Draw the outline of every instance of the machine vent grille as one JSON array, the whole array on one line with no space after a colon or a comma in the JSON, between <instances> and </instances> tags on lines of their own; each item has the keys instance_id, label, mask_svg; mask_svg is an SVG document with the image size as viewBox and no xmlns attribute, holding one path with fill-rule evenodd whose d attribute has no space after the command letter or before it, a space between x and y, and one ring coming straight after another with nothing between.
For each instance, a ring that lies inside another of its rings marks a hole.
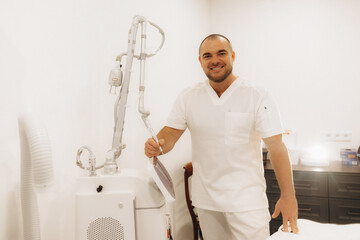
<instances>
[{"instance_id":1,"label":"machine vent grille","mask_svg":"<svg viewBox=\"0 0 360 240\"><path fill-rule=\"evenodd\" d=\"M104 218L99 218L90 223L87 230L87 240L124 240L124 229L123 227L118 220L115 219L110 217L102 217Z\"/></svg>"}]
</instances>

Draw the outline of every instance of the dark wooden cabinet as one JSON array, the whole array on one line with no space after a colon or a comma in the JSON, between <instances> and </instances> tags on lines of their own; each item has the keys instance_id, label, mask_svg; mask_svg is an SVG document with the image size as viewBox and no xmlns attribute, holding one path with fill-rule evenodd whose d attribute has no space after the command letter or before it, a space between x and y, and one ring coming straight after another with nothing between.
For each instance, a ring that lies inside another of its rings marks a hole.
<instances>
[{"instance_id":1,"label":"dark wooden cabinet","mask_svg":"<svg viewBox=\"0 0 360 240\"><path fill-rule=\"evenodd\" d=\"M324 223L335 223L339 224L354 223L360 223L360 166L344 166L339 162L333 162L330 166L321 168L296 165L293 166L293 175L294 183L298 204L299 214L299 218L302 218ZM269 204L269 210L272 215L277 201L280 195L280 190L272 167L270 161L266 161L265 167L265 176L267 187L267 193ZM282 222L281 215L277 218L270 221L270 230L271 234L277 231Z\"/></svg>"}]
</instances>

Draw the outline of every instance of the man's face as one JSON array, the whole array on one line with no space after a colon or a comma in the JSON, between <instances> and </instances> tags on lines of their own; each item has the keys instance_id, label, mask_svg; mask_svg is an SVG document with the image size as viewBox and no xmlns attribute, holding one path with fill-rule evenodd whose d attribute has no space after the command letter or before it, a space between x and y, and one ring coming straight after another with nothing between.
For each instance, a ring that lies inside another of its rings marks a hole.
<instances>
[{"instance_id":1,"label":"man's face","mask_svg":"<svg viewBox=\"0 0 360 240\"><path fill-rule=\"evenodd\" d=\"M235 54L230 47L228 42L224 39L220 37L217 38L205 40L200 48L199 59L204 72L209 79L210 80L218 83L223 81L232 73L233 63L235 58Z\"/></svg>"}]
</instances>

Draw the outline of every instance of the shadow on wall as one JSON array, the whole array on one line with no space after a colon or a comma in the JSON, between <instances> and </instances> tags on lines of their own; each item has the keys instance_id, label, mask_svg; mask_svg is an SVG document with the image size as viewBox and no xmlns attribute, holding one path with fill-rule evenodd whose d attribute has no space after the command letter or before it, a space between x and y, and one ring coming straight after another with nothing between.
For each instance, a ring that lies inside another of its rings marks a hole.
<instances>
[{"instance_id":1,"label":"shadow on wall","mask_svg":"<svg viewBox=\"0 0 360 240\"><path fill-rule=\"evenodd\" d=\"M4 226L5 232L4 239L23 239L22 235L23 231L22 230L22 225L23 227L21 216L22 216L21 212L20 193L20 186L18 182L11 191L8 192L8 196L6 199L7 203L5 204L6 208L5 213L5 217L6 221L4 221Z\"/></svg>"},{"instance_id":2,"label":"shadow on wall","mask_svg":"<svg viewBox=\"0 0 360 240\"><path fill-rule=\"evenodd\" d=\"M0 164L0 232L0 239L22 239L22 224L21 213L20 190L20 186L18 181L20 174L18 166L20 161L18 155L18 141L11 141L10 138L5 142L0 140L0 157L1 155Z\"/></svg>"}]
</instances>

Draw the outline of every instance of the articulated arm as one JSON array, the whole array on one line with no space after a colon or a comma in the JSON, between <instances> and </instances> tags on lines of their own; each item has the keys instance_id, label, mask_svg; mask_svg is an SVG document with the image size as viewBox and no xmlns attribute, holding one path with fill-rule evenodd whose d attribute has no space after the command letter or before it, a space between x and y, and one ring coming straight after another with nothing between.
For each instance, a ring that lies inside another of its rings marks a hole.
<instances>
[{"instance_id":1,"label":"articulated arm","mask_svg":"<svg viewBox=\"0 0 360 240\"><path fill-rule=\"evenodd\" d=\"M124 126L124 122L131 75L133 61L134 57L140 61L140 75L139 98L139 103L138 110L141 115L143 121L152 136L157 140L156 136L147 117L150 115L150 112L144 108L144 94L145 86L144 82L145 70L145 62L146 58L154 56L162 48L165 38L163 30L155 24L143 17L138 15L133 18L133 21L129 31L128 40L128 48L126 53L121 53L115 60L120 62L120 68L113 69L110 74L109 83L111 85L110 92L112 87L117 87L121 86L121 89L116 101L114 108L114 122L115 124L113 132L112 148L106 153L106 159L104 165L97 167L95 165L95 157L93 154L89 157L90 167L86 168L81 164L80 155L84 149L91 151L89 147L83 147L79 149L77 157L77 165L84 169L90 170L90 175L96 175L95 170L104 166L104 173L111 174L115 172L117 168L116 159L120 157L122 149L126 148L122 141L122 137ZM146 53L146 26L149 24L158 29L162 36L162 40L160 45L156 51L152 53ZM135 48L138 28L139 24L141 27L141 41L140 54L135 56ZM124 80L122 79L123 73L121 62L123 56L127 56L124 74Z\"/></svg>"},{"instance_id":2,"label":"articulated arm","mask_svg":"<svg viewBox=\"0 0 360 240\"><path fill-rule=\"evenodd\" d=\"M145 74L145 61L147 57L153 56L162 48L165 38L163 30L155 24L147 20L141 16L136 16L133 18L133 22L129 32L129 39L127 52L126 54L122 54L116 59L121 61L122 56L126 55L127 57L126 66L122 86L114 107L115 123L111 152L113 152L114 160L120 156L122 149L126 146L122 144L122 137L124 126L124 122L126 109L126 105L128 94L131 75L132 64L134 57L140 60L140 75L139 98L139 103L138 110L143 120L145 125L149 131L152 136L156 139L156 136L147 117L150 115L150 112L144 108L144 94L145 86L144 82ZM162 41L160 45L157 50L153 53L149 54L145 53L146 49L146 29L148 23L158 29L162 36ZM134 54L135 50L137 32L139 24L141 27L141 44L140 53L138 56Z\"/></svg>"}]
</instances>

